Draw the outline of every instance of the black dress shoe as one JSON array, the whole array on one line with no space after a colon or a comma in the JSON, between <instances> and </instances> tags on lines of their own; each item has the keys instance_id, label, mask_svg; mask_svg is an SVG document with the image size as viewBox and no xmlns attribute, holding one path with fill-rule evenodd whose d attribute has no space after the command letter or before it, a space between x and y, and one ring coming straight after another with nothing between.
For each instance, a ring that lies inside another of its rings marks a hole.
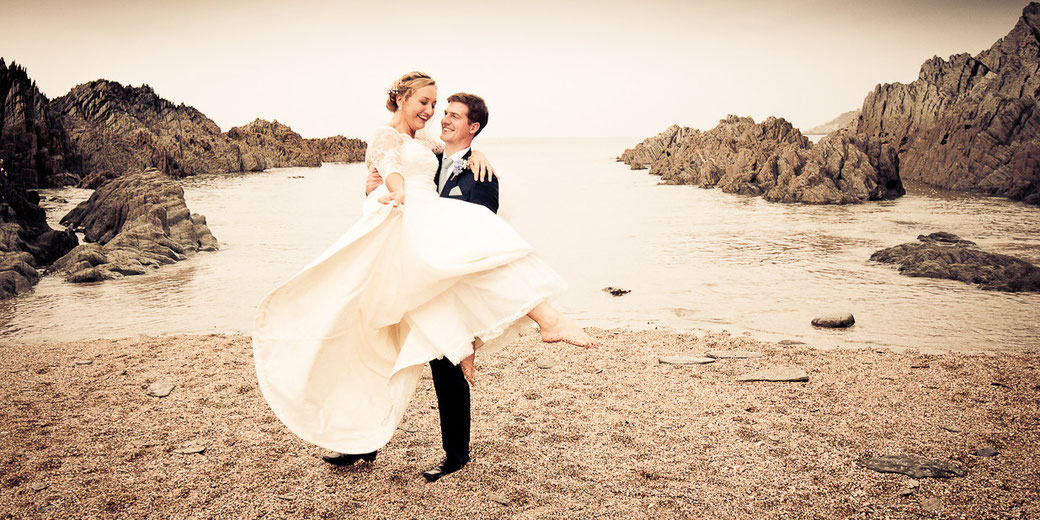
<instances>
[{"instance_id":1,"label":"black dress shoe","mask_svg":"<svg viewBox=\"0 0 1040 520\"><path fill-rule=\"evenodd\" d=\"M436 467L423 473L423 477L429 482L433 482L447 475L455 472L461 469L465 466L466 462L460 463L452 460L446 459Z\"/></svg>"},{"instance_id":2,"label":"black dress shoe","mask_svg":"<svg viewBox=\"0 0 1040 520\"><path fill-rule=\"evenodd\" d=\"M327 463L338 466L349 466L354 464L360 460L371 462L376 459L377 451L363 454L347 454L323 455L322 458Z\"/></svg>"}]
</instances>

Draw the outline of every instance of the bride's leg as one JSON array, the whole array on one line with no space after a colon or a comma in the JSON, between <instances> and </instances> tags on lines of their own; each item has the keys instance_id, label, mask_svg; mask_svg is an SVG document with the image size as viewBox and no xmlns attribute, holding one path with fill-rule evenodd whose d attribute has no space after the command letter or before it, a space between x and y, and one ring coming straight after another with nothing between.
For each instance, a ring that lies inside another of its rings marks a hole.
<instances>
[{"instance_id":1,"label":"bride's leg","mask_svg":"<svg viewBox=\"0 0 1040 520\"><path fill-rule=\"evenodd\" d=\"M475 353L477 346L475 341L473 345L474 352L462 360L459 365L462 371L464 376L470 385L475 384L475 371L474 367Z\"/></svg>"},{"instance_id":2,"label":"bride's leg","mask_svg":"<svg viewBox=\"0 0 1040 520\"><path fill-rule=\"evenodd\" d=\"M597 340L589 335L579 326L561 314L548 303L542 302L527 315L538 324L544 342L555 342L562 341L582 347L594 347L600 344Z\"/></svg>"}]
</instances>

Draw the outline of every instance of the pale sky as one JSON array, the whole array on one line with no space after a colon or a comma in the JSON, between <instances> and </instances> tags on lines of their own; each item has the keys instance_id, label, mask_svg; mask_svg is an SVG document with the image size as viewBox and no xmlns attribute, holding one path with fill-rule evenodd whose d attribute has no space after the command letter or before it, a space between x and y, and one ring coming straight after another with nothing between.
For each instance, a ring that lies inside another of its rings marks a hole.
<instances>
[{"instance_id":1,"label":"pale sky","mask_svg":"<svg viewBox=\"0 0 1040 520\"><path fill-rule=\"evenodd\" d=\"M675 123L708 130L728 114L784 117L803 131L859 106L877 83L913 81L925 59L965 52L977 54L1012 29L1026 1L903 0L681 1L574 2L569 0L416 2L270 1L266 0L98 1L1 0L0 57L23 64L42 91L53 100L80 83L102 78L136 86L147 83L166 99L195 106L225 130L260 118L280 120L307 138L334 135L365 138L391 115L384 108L386 89L395 78L413 69L429 73L438 81L441 109L448 94L464 90L484 96L491 110L486 137L562 137L649 136Z\"/></svg>"}]
</instances>

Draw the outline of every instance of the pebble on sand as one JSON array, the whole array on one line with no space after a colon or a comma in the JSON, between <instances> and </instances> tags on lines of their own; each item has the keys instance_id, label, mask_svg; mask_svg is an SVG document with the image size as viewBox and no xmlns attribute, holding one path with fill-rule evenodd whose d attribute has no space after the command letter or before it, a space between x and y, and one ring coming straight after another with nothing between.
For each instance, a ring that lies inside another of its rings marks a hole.
<instances>
[{"instance_id":1,"label":"pebble on sand","mask_svg":"<svg viewBox=\"0 0 1040 520\"><path fill-rule=\"evenodd\" d=\"M718 359L745 359L762 357L764 354L756 352L741 350L715 350L704 353L708 357Z\"/></svg>"},{"instance_id":2,"label":"pebble on sand","mask_svg":"<svg viewBox=\"0 0 1040 520\"><path fill-rule=\"evenodd\" d=\"M489 500L498 504L507 506L510 505L510 501L505 495L498 493L492 493L488 495Z\"/></svg>"},{"instance_id":3,"label":"pebble on sand","mask_svg":"<svg viewBox=\"0 0 1040 520\"><path fill-rule=\"evenodd\" d=\"M688 356L676 355L674 356L663 356L658 358L659 364L681 365L704 364L715 362L715 358L709 357Z\"/></svg>"},{"instance_id":4,"label":"pebble on sand","mask_svg":"<svg viewBox=\"0 0 1040 520\"><path fill-rule=\"evenodd\" d=\"M858 460L857 464L862 467L883 473L900 473L916 478L930 477L935 478L946 478L965 475L965 469L948 462L912 456L883 456L876 458L869 458Z\"/></svg>"},{"instance_id":5,"label":"pebble on sand","mask_svg":"<svg viewBox=\"0 0 1040 520\"><path fill-rule=\"evenodd\" d=\"M802 369L794 367L777 367L756 371L744 374L738 377L736 381L743 382L767 381L782 382L807 382L809 378L808 374Z\"/></svg>"},{"instance_id":6,"label":"pebble on sand","mask_svg":"<svg viewBox=\"0 0 1040 520\"><path fill-rule=\"evenodd\" d=\"M993 457L999 454L999 451L992 447L988 446L979 449L975 451L975 455L982 457Z\"/></svg>"},{"instance_id":7,"label":"pebble on sand","mask_svg":"<svg viewBox=\"0 0 1040 520\"><path fill-rule=\"evenodd\" d=\"M854 316L850 313L837 313L814 317L811 323L814 327L830 328L846 328L852 326L855 322Z\"/></svg>"},{"instance_id":8,"label":"pebble on sand","mask_svg":"<svg viewBox=\"0 0 1040 520\"><path fill-rule=\"evenodd\" d=\"M47 484L41 483L35 483L31 485L31 489L34 491L41 491L47 488L48 486Z\"/></svg>"},{"instance_id":9,"label":"pebble on sand","mask_svg":"<svg viewBox=\"0 0 1040 520\"><path fill-rule=\"evenodd\" d=\"M182 454L196 454L203 453L208 448L207 444L197 441L190 443L181 448L175 449L173 453Z\"/></svg>"},{"instance_id":10,"label":"pebble on sand","mask_svg":"<svg viewBox=\"0 0 1040 520\"><path fill-rule=\"evenodd\" d=\"M81 359L79 360L75 360L74 363L76 365L89 365L93 363L93 361L91 360Z\"/></svg>"},{"instance_id":11,"label":"pebble on sand","mask_svg":"<svg viewBox=\"0 0 1040 520\"><path fill-rule=\"evenodd\" d=\"M166 397L173 391L176 385L165 381L158 381L150 384L147 390L148 395L156 397Z\"/></svg>"},{"instance_id":12,"label":"pebble on sand","mask_svg":"<svg viewBox=\"0 0 1040 520\"><path fill-rule=\"evenodd\" d=\"M535 363L538 368L546 369L550 369L559 364L559 361L551 358L544 357L536 359Z\"/></svg>"}]
</instances>

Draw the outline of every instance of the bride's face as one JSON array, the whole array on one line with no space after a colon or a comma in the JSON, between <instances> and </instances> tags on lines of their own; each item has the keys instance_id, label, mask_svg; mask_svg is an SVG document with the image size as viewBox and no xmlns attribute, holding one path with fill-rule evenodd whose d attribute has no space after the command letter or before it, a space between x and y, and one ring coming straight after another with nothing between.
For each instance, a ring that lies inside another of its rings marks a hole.
<instances>
[{"instance_id":1,"label":"bride's face","mask_svg":"<svg viewBox=\"0 0 1040 520\"><path fill-rule=\"evenodd\" d=\"M402 119L414 131L424 128L427 122L433 115L435 110L437 91L435 85L428 85L417 90L400 105Z\"/></svg>"}]
</instances>

